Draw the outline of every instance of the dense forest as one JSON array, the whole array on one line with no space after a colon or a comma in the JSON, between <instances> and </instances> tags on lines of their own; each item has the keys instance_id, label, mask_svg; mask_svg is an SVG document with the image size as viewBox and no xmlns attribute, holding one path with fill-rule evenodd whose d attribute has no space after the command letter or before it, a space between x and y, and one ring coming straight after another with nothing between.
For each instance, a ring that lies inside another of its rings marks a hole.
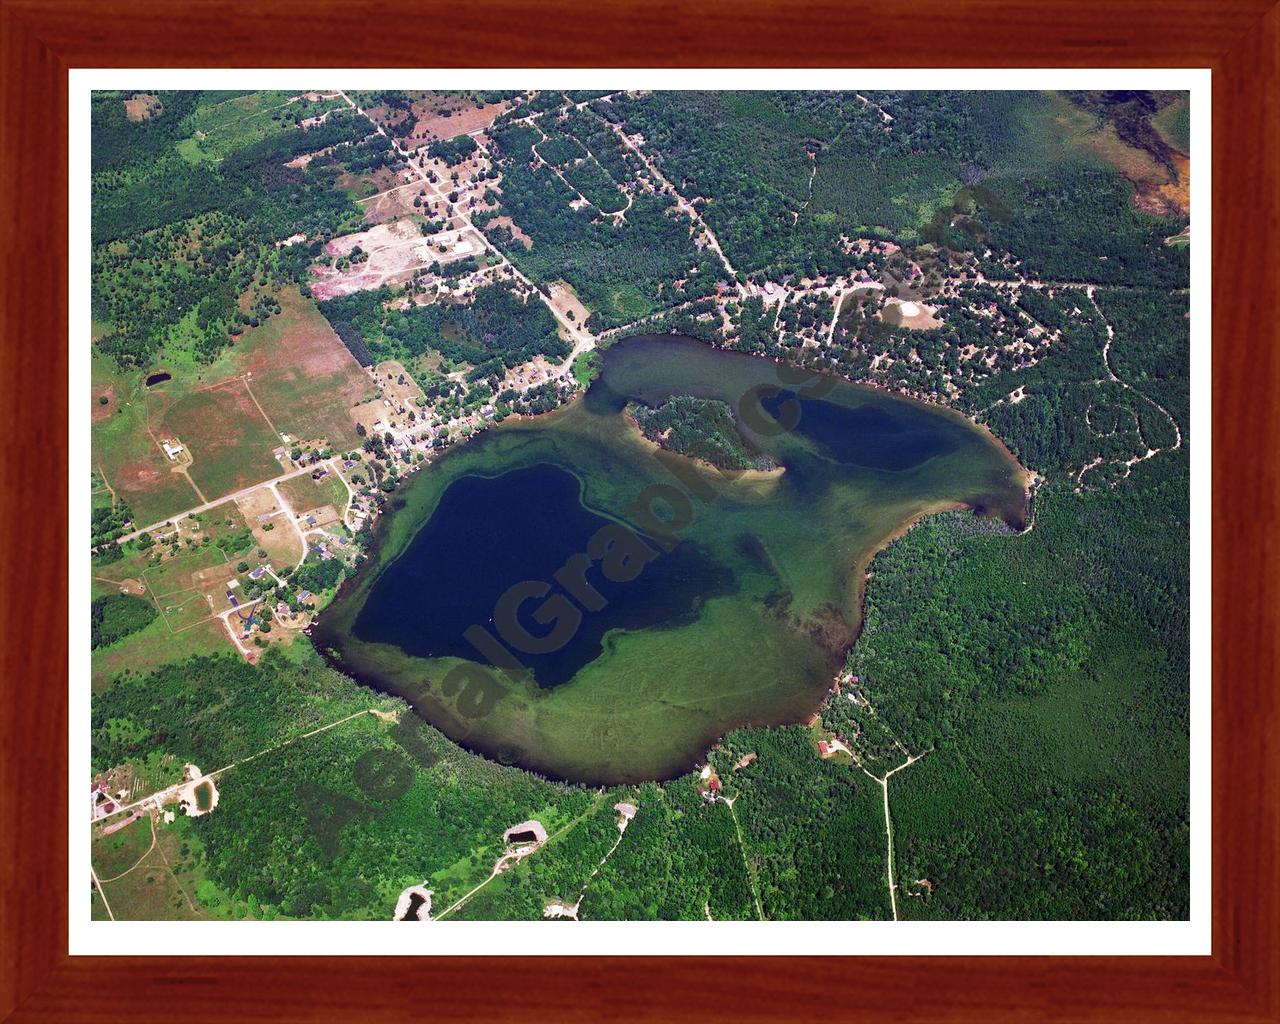
<instances>
[{"instance_id":1,"label":"dense forest","mask_svg":"<svg viewBox=\"0 0 1280 1024\"><path fill-rule=\"evenodd\" d=\"M577 195L546 166L530 169L530 153L540 137L537 131L516 123L495 127L493 142L496 164L503 176L500 213L506 214L537 240L532 250L515 240L505 228L489 228L488 235L522 271L538 282L567 281L593 313L586 325L603 329L637 319L674 294L685 300L712 293L722 271L715 259L696 251L691 241L689 220L674 214L672 199L645 193L636 195L622 223L602 219L593 210L572 208ZM478 225L487 226L495 216L474 218Z\"/></svg>"},{"instance_id":2,"label":"dense forest","mask_svg":"<svg viewBox=\"0 0 1280 1024\"><path fill-rule=\"evenodd\" d=\"M158 613L151 601L131 595L120 593L93 599L91 609L91 644L94 649L108 646L142 629L157 617Z\"/></svg>"},{"instance_id":3,"label":"dense forest","mask_svg":"<svg viewBox=\"0 0 1280 1024\"><path fill-rule=\"evenodd\" d=\"M1046 137L1056 113L1041 94L913 91L852 93L658 92L596 105L602 113L643 134L660 165L685 195L694 196L736 267L763 278L845 271L853 262L839 243L841 236L919 240L928 232L936 217L979 182L988 201L981 222L987 243L1026 258L1028 268L1050 279L1177 286L1187 279L1186 252L1159 246L1162 238L1183 226L1133 210L1131 186L1118 174ZM976 239L947 231L948 243L982 251ZM1012 207L1012 218L998 216Z\"/></svg>"},{"instance_id":4,"label":"dense forest","mask_svg":"<svg viewBox=\"0 0 1280 1024\"><path fill-rule=\"evenodd\" d=\"M1186 459L1175 456L1136 471L1132 483L1077 495L1060 483L1040 492L1032 531L1013 537L957 512L925 523L876 559L863 632L849 661L878 717L909 750L932 752L894 780L895 835L903 877L931 879L932 896L906 905L912 915L956 917L1182 917L1188 908L1187 791L1189 636L1188 549L1169 538L1187 535ZM855 734L861 713L854 704L834 699L823 722Z\"/></svg>"},{"instance_id":5,"label":"dense forest","mask_svg":"<svg viewBox=\"0 0 1280 1024\"><path fill-rule=\"evenodd\" d=\"M496 284L478 289L469 305L444 303L400 309L384 308L389 295L385 289L355 293L321 303L319 307L356 357L366 365L377 359L395 357L409 360L435 350L452 363L471 365L470 379L500 378L506 370L542 355L554 362L562 362L573 349L559 336L557 322L542 302L535 298L523 299L510 286Z\"/></svg>"}]
</instances>

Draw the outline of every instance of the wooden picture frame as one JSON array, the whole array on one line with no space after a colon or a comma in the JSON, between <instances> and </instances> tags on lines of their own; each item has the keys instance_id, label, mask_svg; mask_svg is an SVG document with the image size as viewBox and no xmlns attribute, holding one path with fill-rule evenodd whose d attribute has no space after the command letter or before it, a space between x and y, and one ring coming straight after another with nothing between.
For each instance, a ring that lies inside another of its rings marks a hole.
<instances>
[{"instance_id":1,"label":"wooden picture frame","mask_svg":"<svg viewBox=\"0 0 1280 1024\"><path fill-rule=\"evenodd\" d=\"M389 10L364 0L225 4L2 0L0 42L5 73L0 209L9 259L3 281L4 489L0 744L0 1019L16 1021L325 1020L481 1019L782 1020L832 1011L866 1020L978 1020L1280 1021L1280 822L1277 694L1280 462L1277 452L1277 221L1280 217L1280 7L1250 0L1182 4L1049 0L1034 4L923 1L911 7L919 31L903 34L876 5L748 2L731 8L673 4L488 3L460 9L431 5L413 13L422 31L370 31ZM344 67L502 66L941 67L1209 67L1213 75L1213 505L1213 948L1206 957L1004 958L443 958L90 958L67 954L67 478L61 458L75 439L67 434L68 303L67 69L78 67L202 67L226 65Z\"/></svg>"}]
</instances>

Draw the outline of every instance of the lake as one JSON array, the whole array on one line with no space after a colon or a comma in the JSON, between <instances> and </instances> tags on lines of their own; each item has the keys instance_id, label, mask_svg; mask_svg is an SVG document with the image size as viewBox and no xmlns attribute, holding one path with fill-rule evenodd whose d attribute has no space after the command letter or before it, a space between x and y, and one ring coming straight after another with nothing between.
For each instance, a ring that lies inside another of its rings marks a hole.
<instances>
[{"instance_id":1,"label":"lake","mask_svg":"<svg viewBox=\"0 0 1280 1024\"><path fill-rule=\"evenodd\" d=\"M368 562L320 616L311 636L334 665L369 686L405 697L422 717L471 750L550 776L596 784L668 779L691 769L731 727L799 722L817 709L860 626L864 569L876 550L924 513L965 505L1022 527L1027 475L999 442L957 413L683 338L639 336L619 342L602 354L602 373L583 397L543 418L507 422L454 449L403 486L394 511L380 519ZM729 473L660 450L642 436L624 409L629 401L655 406L678 394L726 401L748 447L776 462L780 470Z\"/></svg>"}]
</instances>

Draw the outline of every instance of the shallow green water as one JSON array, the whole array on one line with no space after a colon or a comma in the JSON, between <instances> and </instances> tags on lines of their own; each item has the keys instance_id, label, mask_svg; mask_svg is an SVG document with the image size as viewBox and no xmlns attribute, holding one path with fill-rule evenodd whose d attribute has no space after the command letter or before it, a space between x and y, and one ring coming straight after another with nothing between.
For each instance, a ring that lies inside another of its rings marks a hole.
<instances>
[{"instance_id":1,"label":"shallow green water","mask_svg":"<svg viewBox=\"0 0 1280 1024\"><path fill-rule=\"evenodd\" d=\"M1025 504L1025 474L1002 446L958 414L678 338L640 337L619 343L604 354L602 375L584 398L544 418L505 424L456 449L410 481L398 496L404 505L381 520L371 561L322 615L311 635L339 667L369 685L407 697L422 716L471 749L555 777L598 783L668 778L689 769L729 727L800 721L818 705L859 626L863 570L871 554L899 529L928 510L961 502L1020 526ZM621 411L628 399L655 405L678 393L724 400L739 411L739 426L748 442L786 468L775 474L727 474L654 449ZM504 591L529 580L525 601L502 605Z\"/></svg>"}]
</instances>

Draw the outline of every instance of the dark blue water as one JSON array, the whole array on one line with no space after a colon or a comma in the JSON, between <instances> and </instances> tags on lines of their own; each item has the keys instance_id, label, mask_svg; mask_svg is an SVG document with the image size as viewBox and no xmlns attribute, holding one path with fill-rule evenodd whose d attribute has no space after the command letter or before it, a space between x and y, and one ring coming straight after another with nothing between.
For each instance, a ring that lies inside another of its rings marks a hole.
<instances>
[{"instance_id":1,"label":"dark blue water","mask_svg":"<svg viewBox=\"0 0 1280 1024\"><path fill-rule=\"evenodd\" d=\"M891 412L868 406L853 408L823 400L803 397L790 390L784 389L760 399L760 404L769 415L795 433L813 442L821 454L840 464L882 470L906 470L954 449L954 444L948 432L939 430L937 415L921 413L904 403Z\"/></svg>"},{"instance_id":2,"label":"dark blue water","mask_svg":"<svg viewBox=\"0 0 1280 1024\"><path fill-rule=\"evenodd\" d=\"M578 479L556 466L541 464L490 478L466 475L449 486L431 517L401 556L386 566L355 621L354 632L361 641L393 644L409 655L425 658L451 656L494 662L492 656L472 642L478 626L504 645L545 689L559 685L601 654L603 638L610 629L636 630L669 627L693 620L705 599L735 590L733 572L688 540L666 553L658 544L581 505ZM527 580L541 585L542 594L533 593L504 618L498 603L510 586ZM612 541L609 552L588 563L584 557L597 544ZM575 625L560 643L556 630ZM528 637L513 631L511 619Z\"/></svg>"}]
</instances>

